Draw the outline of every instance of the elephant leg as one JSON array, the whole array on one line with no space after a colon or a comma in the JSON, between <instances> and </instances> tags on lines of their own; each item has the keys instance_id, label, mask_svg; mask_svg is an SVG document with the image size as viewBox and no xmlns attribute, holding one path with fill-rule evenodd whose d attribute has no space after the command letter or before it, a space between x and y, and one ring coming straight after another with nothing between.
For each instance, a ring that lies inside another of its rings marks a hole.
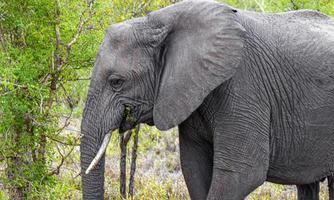
<instances>
[{"instance_id":1,"label":"elephant leg","mask_svg":"<svg viewBox=\"0 0 334 200\"><path fill-rule=\"evenodd\" d=\"M203 138L203 136L207 130L204 129L203 122L199 114L196 112L189 118L179 126L180 153L182 171L190 196L192 200L205 200L210 187L212 172L212 159L213 155L212 150L212 145L208 141Z\"/></svg>"},{"instance_id":2,"label":"elephant leg","mask_svg":"<svg viewBox=\"0 0 334 200\"><path fill-rule=\"evenodd\" d=\"M257 188L259 186L264 183L265 180L266 170L263 170L262 166L259 166L261 170L255 170L257 169L244 171L242 173L235 171L230 171L230 170L217 167L213 167L212 183L208 195L207 200L240 200L245 199L247 195Z\"/></svg>"},{"instance_id":3,"label":"elephant leg","mask_svg":"<svg viewBox=\"0 0 334 200\"><path fill-rule=\"evenodd\" d=\"M334 200L334 183L333 176L328 176L327 178L328 182L329 194L329 200Z\"/></svg>"},{"instance_id":4,"label":"elephant leg","mask_svg":"<svg viewBox=\"0 0 334 200\"><path fill-rule=\"evenodd\" d=\"M315 182L310 184L297 185L298 196L298 200L319 200L319 182Z\"/></svg>"},{"instance_id":5,"label":"elephant leg","mask_svg":"<svg viewBox=\"0 0 334 200\"><path fill-rule=\"evenodd\" d=\"M251 192L266 181L269 164L269 123L253 115L251 119L247 118L251 116L246 114L234 116L231 114L226 116L228 118L221 122L221 125L215 129L214 136L214 147L213 170L211 186L208 195L208 200L238 200L243 199Z\"/></svg>"}]
</instances>

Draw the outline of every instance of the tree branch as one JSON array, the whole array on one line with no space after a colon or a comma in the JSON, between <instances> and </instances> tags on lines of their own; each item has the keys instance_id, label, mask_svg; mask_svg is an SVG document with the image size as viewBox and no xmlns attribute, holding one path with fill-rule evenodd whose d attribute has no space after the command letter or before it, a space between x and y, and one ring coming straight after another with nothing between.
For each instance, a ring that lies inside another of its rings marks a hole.
<instances>
[{"instance_id":1,"label":"tree branch","mask_svg":"<svg viewBox=\"0 0 334 200\"><path fill-rule=\"evenodd\" d=\"M78 27L76 32L70 41L66 46L67 56L66 54L65 62L67 62L69 57L72 46L72 45L76 43L83 30L84 25L92 18L93 13L93 9L92 7L95 1L96 0L90 0L88 3L87 8L88 6L88 16L85 20L84 15L86 13L87 9L86 9L81 13L79 22Z\"/></svg>"},{"instance_id":2,"label":"tree branch","mask_svg":"<svg viewBox=\"0 0 334 200\"><path fill-rule=\"evenodd\" d=\"M76 141L73 143L71 143L59 140L58 138L54 138L48 135L46 136L51 140L64 145L71 146L80 146L80 144L76 142L80 139L78 138L73 139Z\"/></svg>"},{"instance_id":3,"label":"tree branch","mask_svg":"<svg viewBox=\"0 0 334 200\"><path fill-rule=\"evenodd\" d=\"M135 133L133 145L131 159L130 175L129 182L129 196L132 197L133 197L134 193L134 183L136 168L137 153L138 145L138 141L140 128L140 124L138 124L135 130Z\"/></svg>"},{"instance_id":4,"label":"tree branch","mask_svg":"<svg viewBox=\"0 0 334 200\"><path fill-rule=\"evenodd\" d=\"M124 144L124 134L121 134L120 137L120 147L121 151L120 166L120 191L121 199L126 199L126 151L127 153L126 146Z\"/></svg>"},{"instance_id":5,"label":"tree branch","mask_svg":"<svg viewBox=\"0 0 334 200\"><path fill-rule=\"evenodd\" d=\"M126 199L126 164L127 148L127 144L130 138L131 138L132 130L130 130L125 133L121 134L120 135L120 147L121 151L120 166L120 194L122 199Z\"/></svg>"},{"instance_id":6,"label":"tree branch","mask_svg":"<svg viewBox=\"0 0 334 200\"><path fill-rule=\"evenodd\" d=\"M65 161L70 155L73 151L75 147L73 146L70 150L66 155L64 155L60 152L62 151L60 150L58 145L56 145L57 150L60 156L61 156L61 160L59 164L55 169L48 173L48 176L57 175L59 174L60 170L60 169L63 165Z\"/></svg>"},{"instance_id":7,"label":"tree branch","mask_svg":"<svg viewBox=\"0 0 334 200\"><path fill-rule=\"evenodd\" d=\"M66 100L69 105L69 106L71 110L71 115L73 111L73 106L74 108L72 100L69 96L67 92L67 91L61 81L60 84L60 85L63 90L66 97Z\"/></svg>"},{"instance_id":8,"label":"tree branch","mask_svg":"<svg viewBox=\"0 0 334 200\"><path fill-rule=\"evenodd\" d=\"M4 52L7 52L7 48L6 44L5 37L2 30L4 29L2 27L0 23L0 41L2 48Z\"/></svg>"},{"instance_id":9,"label":"tree branch","mask_svg":"<svg viewBox=\"0 0 334 200\"><path fill-rule=\"evenodd\" d=\"M83 78L73 79L68 79L65 81L86 81L91 80L91 77L87 78Z\"/></svg>"},{"instance_id":10,"label":"tree branch","mask_svg":"<svg viewBox=\"0 0 334 200\"><path fill-rule=\"evenodd\" d=\"M130 139L132 134L132 130L130 130L125 133L124 134L123 144L126 145L127 145Z\"/></svg>"}]
</instances>

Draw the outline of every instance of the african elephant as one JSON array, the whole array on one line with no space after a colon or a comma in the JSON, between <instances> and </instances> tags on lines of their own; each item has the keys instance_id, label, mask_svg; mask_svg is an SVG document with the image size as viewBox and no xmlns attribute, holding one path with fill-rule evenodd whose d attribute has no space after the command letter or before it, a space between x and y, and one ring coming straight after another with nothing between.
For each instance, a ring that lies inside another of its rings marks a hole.
<instances>
[{"instance_id":1,"label":"african elephant","mask_svg":"<svg viewBox=\"0 0 334 200\"><path fill-rule=\"evenodd\" d=\"M275 14L265 14L240 10L212 1L184 1L151 13L147 17L136 18L114 25L108 29L104 41L99 50L93 71L81 127L83 135L80 148L83 191L83 199L103 199L104 191L104 154L112 132L117 129L124 132L139 123L154 125L162 131L179 126L180 153L182 170L191 199L218 199L227 200L242 199L265 181L284 184L297 184L299 199L317 199L318 181L333 174L334 167L334 23L332 19L318 12L312 11L297 11ZM329 181L331 199L333 200L333 183Z\"/></svg>"}]
</instances>

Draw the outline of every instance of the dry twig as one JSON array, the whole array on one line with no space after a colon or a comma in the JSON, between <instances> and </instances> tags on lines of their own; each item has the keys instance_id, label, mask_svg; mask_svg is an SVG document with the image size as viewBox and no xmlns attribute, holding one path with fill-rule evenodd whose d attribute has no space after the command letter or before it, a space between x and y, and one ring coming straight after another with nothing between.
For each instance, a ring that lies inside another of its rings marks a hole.
<instances>
[{"instance_id":1,"label":"dry twig","mask_svg":"<svg viewBox=\"0 0 334 200\"><path fill-rule=\"evenodd\" d=\"M58 152L61 157L61 160L59 164L55 169L48 173L48 176L54 175L58 175L60 171L60 169L63 165L65 161L70 155L73 151L75 147L73 146L67 154L65 155L62 154L60 149L58 145L56 145L57 149Z\"/></svg>"},{"instance_id":2,"label":"dry twig","mask_svg":"<svg viewBox=\"0 0 334 200\"><path fill-rule=\"evenodd\" d=\"M136 167L137 152L138 146L138 140L140 128L140 124L139 123L136 127L134 138L132 150L131 159L130 175L129 182L129 196L132 197L133 197L134 193L134 183Z\"/></svg>"},{"instance_id":3,"label":"dry twig","mask_svg":"<svg viewBox=\"0 0 334 200\"><path fill-rule=\"evenodd\" d=\"M130 130L125 133L121 134L120 135L120 147L121 151L120 168L120 192L121 198L125 199L126 197L126 162L127 148L127 144L131 136L132 130Z\"/></svg>"}]
</instances>

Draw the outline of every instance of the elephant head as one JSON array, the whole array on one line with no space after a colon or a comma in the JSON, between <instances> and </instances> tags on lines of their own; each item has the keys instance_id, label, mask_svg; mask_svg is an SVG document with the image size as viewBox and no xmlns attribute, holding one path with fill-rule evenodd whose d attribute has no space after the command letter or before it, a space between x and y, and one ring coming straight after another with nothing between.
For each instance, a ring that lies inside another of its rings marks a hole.
<instances>
[{"instance_id":1,"label":"elephant head","mask_svg":"<svg viewBox=\"0 0 334 200\"><path fill-rule=\"evenodd\" d=\"M159 130L166 130L179 124L187 118L195 109L199 107L206 96L215 88L226 80L232 77L238 66L241 58L243 29L236 19L236 10L227 6L210 1L185 1L149 14L145 17L132 19L113 26L107 30L105 38L96 59L82 121L81 160L84 199L103 199L104 169L104 154L112 131L116 130L125 131L140 123L146 123L157 126Z\"/></svg>"}]
</instances>

